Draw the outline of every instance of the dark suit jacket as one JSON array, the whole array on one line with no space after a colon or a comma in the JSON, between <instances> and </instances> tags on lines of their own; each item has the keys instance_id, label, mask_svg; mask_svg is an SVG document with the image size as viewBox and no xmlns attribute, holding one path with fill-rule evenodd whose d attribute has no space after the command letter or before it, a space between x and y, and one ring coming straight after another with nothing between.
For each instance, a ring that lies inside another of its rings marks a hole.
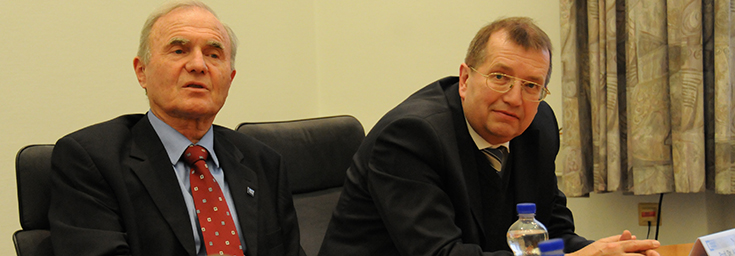
<instances>
[{"instance_id":1,"label":"dark suit jacket","mask_svg":"<svg viewBox=\"0 0 735 256\"><path fill-rule=\"evenodd\" d=\"M49 215L52 241L56 255L154 255L165 256L196 255L191 224L178 182L164 147L144 114L122 116L106 122L88 127L61 138L56 144L52 156L52 195ZM214 147L229 185L244 237L247 255L304 255L299 242L299 230L286 175L279 155L254 139L226 128L214 126ZM255 190L254 196L250 196L245 190L249 187Z\"/></svg>"},{"instance_id":2,"label":"dark suit jacket","mask_svg":"<svg viewBox=\"0 0 735 256\"><path fill-rule=\"evenodd\" d=\"M567 250L577 250L591 242L575 234L571 212L566 207L566 198L557 187L554 171L554 162L559 146L558 126L552 111L545 101L541 103L534 121L524 133L510 141L510 153L503 168L504 176L489 175L488 186L482 186L481 174L488 171L479 165L488 163L471 138L463 115L456 77L448 77L424 87L385 115L368 134L353 159L353 163L348 170L343 192L334 213L319 255L512 255L505 239L506 231L515 220L515 204L521 202L534 202L537 206L537 218L548 228L551 238L564 238ZM496 195L503 198L489 198L482 195Z\"/></svg>"}]
</instances>

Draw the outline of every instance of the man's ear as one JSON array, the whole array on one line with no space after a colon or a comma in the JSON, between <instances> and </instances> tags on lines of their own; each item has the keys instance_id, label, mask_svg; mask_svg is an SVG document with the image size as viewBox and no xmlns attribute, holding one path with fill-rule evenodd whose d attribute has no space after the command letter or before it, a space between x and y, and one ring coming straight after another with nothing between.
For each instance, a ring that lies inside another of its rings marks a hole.
<instances>
[{"instance_id":1,"label":"man's ear","mask_svg":"<svg viewBox=\"0 0 735 256\"><path fill-rule=\"evenodd\" d=\"M468 87L469 75L471 71L471 70L467 64L463 63L462 63L459 68L459 94L462 100L463 100L465 99L465 95Z\"/></svg>"},{"instance_id":2,"label":"man's ear","mask_svg":"<svg viewBox=\"0 0 735 256\"><path fill-rule=\"evenodd\" d=\"M145 89L147 89L147 84L146 76L145 72L146 66L140 58L136 56L133 61L134 69L135 73L141 87Z\"/></svg>"}]
</instances>

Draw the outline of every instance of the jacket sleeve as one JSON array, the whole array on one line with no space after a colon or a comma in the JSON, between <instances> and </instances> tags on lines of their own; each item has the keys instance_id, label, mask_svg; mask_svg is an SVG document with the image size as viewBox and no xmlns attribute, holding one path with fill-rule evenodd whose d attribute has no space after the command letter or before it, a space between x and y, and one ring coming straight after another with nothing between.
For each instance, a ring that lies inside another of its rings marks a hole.
<instances>
[{"instance_id":1,"label":"jacket sleeve","mask_svg":"<svg viewBox=\"0 0 735 256\"><path fill-rule=\"evenodd\" d=\"M550 238L561 238L564 240L565 248L565 252L574 252L592 243L593 241L588 240L576 234L575 231L573 217L571 211L566 206L566 198L562 191L557 190L557 193L553 207L550 224L548 227Z\"/></svg>"},{"instance_id":2,"label":"jacket sleeve","mask_svg":"<svg viewBox=\"0 0 735 256\"><path fill-rule=\"evenodd\" d=\"M52 244L56 255L131 255L119 212L118 202L106 181L88 152L76 141L70 137L64 137L56 143L52 156L51 189L51 196L49 214Z\"/></svg>"}]
</instances>

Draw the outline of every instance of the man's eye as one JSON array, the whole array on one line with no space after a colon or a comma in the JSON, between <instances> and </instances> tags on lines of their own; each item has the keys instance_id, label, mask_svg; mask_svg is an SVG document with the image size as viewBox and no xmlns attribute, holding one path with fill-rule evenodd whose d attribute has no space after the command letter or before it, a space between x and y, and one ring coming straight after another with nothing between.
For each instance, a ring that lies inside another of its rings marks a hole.
<instances>
[{"instance_id":1,"label":"man's eye","mask_svg":"<svg viewBox=\"0 0 735 256\"><path fill-rule=\"evenodd\" d=\"M219 58L219 55L217 54L211 54L210 57L217 59Z\"/></svg>"},{"instance_id":2,"label":"man's eye","mask_svg":"<svg viewBox=\"0 0 735 256\"><path fill-rule=\"evenodd\" d=\"M488 77L491 82L501 85L503 85L509 82L509 78L503 74L497 73L493 73L495 74L490 74L490 76Z\"/></svg>"},{"instance_id":3,"label":"man's eye","mask_svg":"<svg viewBox=\"0 0 735 256\"><path fill-rule=\"evenodd\" d=\"M177 50L175 50L174 53L178 54L182 54L185 52L183 50L179 49Z\"/></svg>"},{"instance_id":4,"label":"man's eye","mask_svg":"<svg viewBox=\"0 0 735 256\"><path fill-rule=\"evenodd\" d=\"M526 87L530 89L536 89L540 87L539 85L534 83L527 82L523 85Z\"/></svg>"}]
</instances>

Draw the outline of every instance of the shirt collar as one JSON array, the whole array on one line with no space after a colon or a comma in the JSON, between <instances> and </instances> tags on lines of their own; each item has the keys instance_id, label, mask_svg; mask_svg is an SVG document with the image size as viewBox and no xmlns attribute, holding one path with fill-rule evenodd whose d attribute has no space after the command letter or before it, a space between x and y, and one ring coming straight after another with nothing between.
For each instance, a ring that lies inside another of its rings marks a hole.
<instances>
[{"instance_id":1,"label":"shirt collar","mask_svg":"<svg viewBox=\"0 0 735 256\"><path fill-rule=\"evenodd\" d=\"M509 144L509 142L507 142L500 144L494 145L488 142L483 138L474 130L465 117L465 121L469 132L471 137L475 143L478 148L478 150L481 150L489 147L490 148L497 148L501 146L505 146L509 153L510 149Z\"/></svg>"},{"instance_id":2,"label":"shirt collar","mask_svg":"<svg viewBox=\"0 0 735 256\"><path fill-rule=\"evenodd\" d=\"M152 126L163 144L172 164L175 165L180 159L187 147L193 143L179 132L161 120L150 111L148 111L147 116ZM211 125L206 134L195 144L202 146L208 151L210 158L216 166L220 166L213 147L213 130Z\"/></svg>"}]
</instances>

